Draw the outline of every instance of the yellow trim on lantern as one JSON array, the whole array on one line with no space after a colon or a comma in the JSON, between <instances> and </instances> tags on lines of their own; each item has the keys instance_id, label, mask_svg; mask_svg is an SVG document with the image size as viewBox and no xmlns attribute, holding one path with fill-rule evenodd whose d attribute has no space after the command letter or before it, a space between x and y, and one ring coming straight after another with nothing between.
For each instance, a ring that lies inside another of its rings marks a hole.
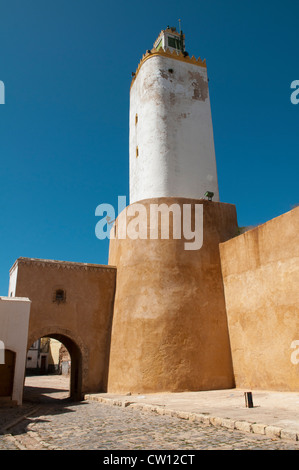
<instances>
[{"instance_id":1,"label":"yellow trim on lantern","mask_svg":"<svg viewBox=\"0 0 299 470\"><path fill-rule=\"evenodd\" d=\"M161 56L181 61L187 63L206 68L206 59L203 60L199 57L197 60L193 55L192 57L186 56L181 52L171 51L167 48L166 50L162 49L162 48L158 50L154 48L145 54L144 54L142 58L132 79L131 86L132 86L138 74L140 69L144 62L153 57L157 56Z\"/></svg>"}]
</instances>

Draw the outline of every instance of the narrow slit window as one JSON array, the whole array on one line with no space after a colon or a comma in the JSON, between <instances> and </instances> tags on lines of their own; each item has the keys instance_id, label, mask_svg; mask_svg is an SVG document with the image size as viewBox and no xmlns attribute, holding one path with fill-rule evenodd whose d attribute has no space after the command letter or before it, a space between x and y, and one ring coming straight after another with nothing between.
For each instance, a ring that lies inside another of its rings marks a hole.
<instances>
[{"instance_id":1,"label":"narrow slit window","mask_svg":"<svg viewBox=\"0 0 299 470\"><path fill-rule=\"evenodd\" d=\"M136 158L138 158L139 154L139 150L137 145L136 150Z\"/></svg>"}]
</instances>

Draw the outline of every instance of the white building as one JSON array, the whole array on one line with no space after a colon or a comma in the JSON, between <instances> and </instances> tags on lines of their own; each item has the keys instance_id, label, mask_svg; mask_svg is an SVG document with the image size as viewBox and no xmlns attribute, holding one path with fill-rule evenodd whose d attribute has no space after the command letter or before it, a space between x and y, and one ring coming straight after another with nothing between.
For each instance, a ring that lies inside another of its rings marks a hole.
<instances>
[{"instance_id":1,"label":"white building","mask_svg":"<svg viewBox=\"0 0 299 470\"><path fill-rule=\"evenodd\" d=\"M152 49L144 55L133 78L130 93L130 204L145 199L160 197L182 197L198 199L203 198L207 191L214 193L213 201L219 201L219 195L213 133L206 62L189 56L185 49L185 39L183 34L176 32L175 28L168 28L160 33Z\"/></svg>"},{"instance_id":2,"label":"white building","mask_svg":"<svg viewBox=\"0 0 299 470\"><path fill-rule=\"evenodd\" d=\"M26 298L22 298L0 297L0 390L0 402L15 401L18 405L22 404L22 400L27 350L28 331L31 301Z\"/></svg>"}]
</instances>

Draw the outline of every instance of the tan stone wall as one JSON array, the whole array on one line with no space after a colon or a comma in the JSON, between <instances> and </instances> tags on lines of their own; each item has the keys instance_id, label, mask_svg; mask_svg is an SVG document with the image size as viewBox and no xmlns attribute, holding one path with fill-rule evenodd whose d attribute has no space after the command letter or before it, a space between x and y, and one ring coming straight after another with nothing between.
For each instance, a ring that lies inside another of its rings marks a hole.
<instances>
[{"instance_id":1,"label":"tan stone wall","mask_svg":"<svg viewBox=\"0 0 299 470\"><path fill-rule=\"evenodd\" d=\"M117 266L117 284L112 332L108 386L108 392L131 392L137 393L230 388L234 386L219 253L219 243L235 236L237 229L236 209L233 205L207 201L169 198L141 201L149 213L150 204L158 203L177 204L203 204L204 234L203 247L197 251L185 251L184 246L185 240L117 239L111 240L109 263Z\"/></svg>"},{"instance_id":2,"label":"tan stone wall","mask_svg":"<svg viewBox=\"0 0 299 470\"><path fill-rule=\"evenodd\" d=\"M82 389L83 393L105 391L107 382L107 371L109 352L109 347L116 276L116 268L106 266L20 258L12 269L18 268L15 295L20 296L23 292L32 302L28 338L28 348L39 338L43 336L52 337L62 342L67 348L81 370L76 370L73 374L82 373ZM66 294L65 302L54 302L56 289L63 289Z\"/></svg>"},{"instance_id":3,"label":"tan stone wall","mask_svg":"<svg viewBox=\"0 0 299 470\"><path fill-rule=\"evenodd\" d=\"M292 354L296 355L296 350L291 347L292 342L299 339L299 207L220 245L225 294L236 386L243 388L299 391L299 365L293 363L291 359Z\"/></svg>"}]
</instances>

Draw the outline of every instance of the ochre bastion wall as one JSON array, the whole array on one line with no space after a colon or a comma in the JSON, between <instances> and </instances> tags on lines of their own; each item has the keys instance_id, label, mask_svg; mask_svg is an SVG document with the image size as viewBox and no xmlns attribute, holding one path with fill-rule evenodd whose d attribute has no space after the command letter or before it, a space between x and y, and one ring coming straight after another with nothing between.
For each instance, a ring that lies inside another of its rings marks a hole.
<instances>
[{"instance_id":1,"label":"ochre bastion wall","mask_svg":"<svg viewBox=\"0 0 299 470\"><path fill-rule=\"evenodd\" d=\"M220 245L221 260L231 347L235 380L238 388L266 389L281 391L299 391L299 367L297 363L299 356L296 352L299 348L295 342L299 340L299 245L298 241L299 225L299 207L294 209Z\"/></svg>"}]
</instances>

